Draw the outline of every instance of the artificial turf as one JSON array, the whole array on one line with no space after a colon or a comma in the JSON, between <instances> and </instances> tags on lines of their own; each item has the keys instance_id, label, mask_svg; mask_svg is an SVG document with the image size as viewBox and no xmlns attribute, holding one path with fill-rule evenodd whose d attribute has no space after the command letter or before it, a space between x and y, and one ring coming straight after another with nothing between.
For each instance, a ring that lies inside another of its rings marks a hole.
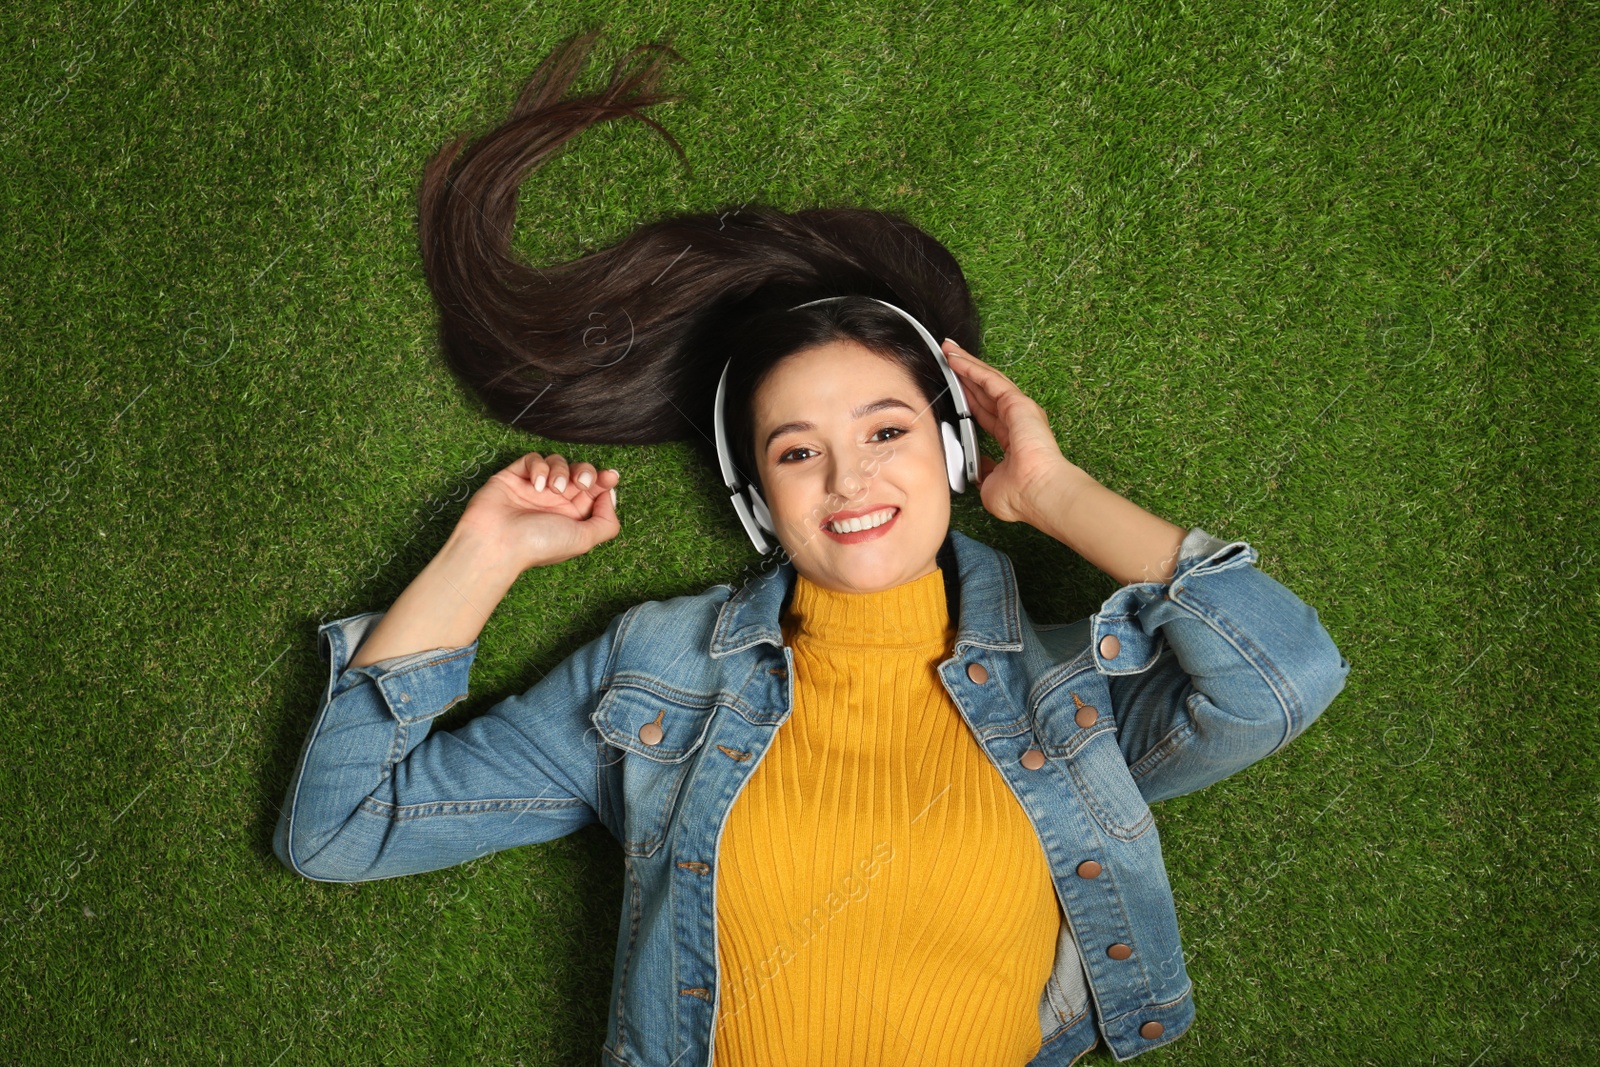
<instances>
[{"instance_id":1,"label":"artificial turf","mask_svg":"<svg viewBox=\"0 0 1600 1067\"><path fill-rule=\"evenodd\" d=\"M0 25L0 157L6 238L1 244L0 689L7 712L0 887L0 1061L24 1064L593 1064L604 1036L621 891L621 848L599 827L428 874L342 887L299 879L272 854L277 809L326 678L316 623L389 606L449 534L465 493L525 451L556 451L620 469L621 534L584 557L522 576L483 632L469 699L434 725L446 730L527 687L629 605L736 580L755 558L716 478L688 444L571 448L488 421L443 368L416 248L414 196L424 161L451 136L493 126L546 51L597 21L607 30L578 87L593 88L634 43L669 41L682 56L662 86L688 97L650 112L685 145L694 173L643 123L607 123L581 136L523 187L516 248L537 264L573 257L667 211L847 204L903 211L959 257L983 313L986 357L1047 408L1067 458L1156 515L1257 546L1263 568L1311 604L1352 666L1345 692L1288 750L1212 787L1155 807L1199 1013L1188 1035L1148 1055L1150 1064L1600 1064L1600 818L1596 302L1600 11L1591 3L1027 4L219 4L195 8L133 2L13 5ZM1035 620L1091 615L1116 583L1035 529L992 519L971 495L955 498L954 526L1009 553Z\"/></svg>"}]
</instances>

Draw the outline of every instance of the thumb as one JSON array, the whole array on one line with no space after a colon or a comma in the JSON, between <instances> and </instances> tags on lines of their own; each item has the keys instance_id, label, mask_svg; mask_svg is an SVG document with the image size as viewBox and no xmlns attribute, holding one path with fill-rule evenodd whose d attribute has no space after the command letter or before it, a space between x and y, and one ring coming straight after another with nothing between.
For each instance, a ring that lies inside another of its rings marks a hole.
<instances>
[{"instance_id":1,"label":"thumb","mask_svg":"<svg viewBox=\"0 0 1600 1067\"><path fill-rule=\"evenodd\" d=\"M586 526L597 523L602 528L608 525L617 527L600 540L610 539L620 532L620 522L617 516L615 498L617 489L614 487L597 495L593 500L590 517L584 522Z\"/></svg>"}]
</instances>

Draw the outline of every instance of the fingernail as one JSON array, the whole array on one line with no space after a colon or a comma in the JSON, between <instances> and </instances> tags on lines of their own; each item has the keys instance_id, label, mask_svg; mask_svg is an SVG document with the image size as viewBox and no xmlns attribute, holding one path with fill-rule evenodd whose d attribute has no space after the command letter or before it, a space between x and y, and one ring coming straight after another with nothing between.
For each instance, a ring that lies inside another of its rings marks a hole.
<instances>
[{"instance_id":1,"label":"fingernail","mask_svg":"<svg viewBox=\"0 0 1600 1067\"><path fill-rule=\"evenodd\" d=\"M565 475L558 476L553 484L553 488L558 492L564 490L567 480Z\"/></svg>"},{"instance_id":2,"label":"fingernail","mask_svg":"<svg viewBox=\"0 0 1600 1067\"><path fill-rule=\"evenodd\" d=\"M588 471L583 471L578 477L578 482L585 488L590 487L594 479L594 475Z\"/></svg>"},{"instance_id":3,"label":"fingernail","mask_svg":"<svg viewBox=\"0 0 1600 1067\"><path fill-rule=\"evenodd\" d=\"M546 477L544 474L540 474L535 480L534 485L535 491L543 491L546 481Z\"/></svg>"},{"instance_id":4,"label":"fingernail","mask_svg":"<svg viewBox=\"0 0 1600 1067\"><path fill-rule=\"evenodd\" d=\"M609 489L611 504L614 510L616 507L617 497L615 488Z\"/></svg>"}]
</instances>

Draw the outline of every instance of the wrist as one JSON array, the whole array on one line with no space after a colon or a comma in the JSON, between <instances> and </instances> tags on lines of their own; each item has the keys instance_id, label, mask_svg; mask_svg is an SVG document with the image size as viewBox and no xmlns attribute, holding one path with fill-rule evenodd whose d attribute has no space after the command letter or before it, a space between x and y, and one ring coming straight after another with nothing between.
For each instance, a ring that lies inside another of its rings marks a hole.
<instances>
[{"instance_id":1,"label":"wrist","mask_svg":"<svg viewBox=\"0 0 1600 1067\"><path fill-rule=\"evenodd\" d=\"M349 666L365 666L424 650L466 647L476 640L496 607L518 575L491 543L474 537L467 531L452 534L437 554L402 593L360 645Z\"/></svg>"},{"instance_id":2,"label":"wrist","mask_svg":"<svg viewBox=\"0 0 1600 1067\"><path fill-rule=\"evenodd\" d=\"M1070 463L1047 479L1038 497L1038 528L1077 553L1122 584L1138 582L1164 582L1170 580L1186 530L1156 516L1102 484Z\"/></svg>"},{"instance_id":3,"label":"wrist","mask_svg":"<svg viewBox=\"0 0 1600 1067\"><path fill-rule=\"evenodd\" d=\"M524 568L516 560L502 539L486 532L458 526L451 533L435 558L446 572L478 588L498 588L502 594L513 584Z\"/></svg>"},{"instance_id":4,"label":"wrist","mask_svg":"<svg viewBox=\"0 0 1600 1067\"><path fill-rule=\"evenodd\" d=\"M1080 467L1063 458L1060 464L1053 466L1045 476L1040 479L1037 490L1029 495L1030 511L1026 518L1027 523L1056 540L1070 544L1070 532L1076 505L1086 491L1099 484L1093 477Z\"/></svg>"}]
</instances>

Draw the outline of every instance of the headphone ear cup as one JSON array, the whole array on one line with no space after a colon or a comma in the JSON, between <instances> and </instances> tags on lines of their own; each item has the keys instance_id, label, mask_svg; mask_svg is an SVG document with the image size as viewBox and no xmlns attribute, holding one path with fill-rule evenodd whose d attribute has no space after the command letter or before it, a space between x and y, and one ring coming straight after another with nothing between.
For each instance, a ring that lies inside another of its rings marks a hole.
<instances>
[{"instance_id":1,"label":"headphone ear cup","mask_svg":"<svg viewBox=\"0 0 1600 1067\"><path fill-rule=\"evenodd\" d=\"M769 510L757 489L752 486L748 488L748 494L752 503L755 516L764 531L775 535L775 526Z\"/></svg>"},{"instance_id":2,"label":"headphone ear cup","mask_svg":"<svg viewBox=\"0 0 1600 1067\"><path fill-rule=\"evenodd\" d=\"M963 493L966 487L965 458L962 446L951 424L947 421L941 421L940 425L949 484L953 492Z\"/></svg>"},{"instance_id":3,"label":"headphone ear cup","mask_svg":"<svg viewBox=\"0 0 1600 1067\"><path fill-rule=\"evenodd\" d=\"M748 492L742 490L733 494L730 499L741 522L757 552L766 553L770 547L761 527L762 521L759 515L766 514L765 503L759 504L759 512L754 505L761 498L752 491Z\"/></svg>"}]
</instances>

